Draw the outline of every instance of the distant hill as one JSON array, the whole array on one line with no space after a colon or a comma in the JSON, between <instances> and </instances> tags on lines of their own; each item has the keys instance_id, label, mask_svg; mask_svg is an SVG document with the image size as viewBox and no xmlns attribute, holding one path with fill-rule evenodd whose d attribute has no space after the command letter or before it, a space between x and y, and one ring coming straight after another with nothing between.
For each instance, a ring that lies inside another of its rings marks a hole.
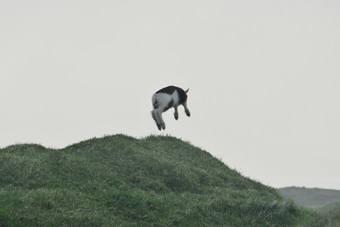
<instances>
[{"instance_id":1,"label":"distant hill","mask_svg":"<svg viewBox=\"0 0 340 227\"><path fill-rule=\"evenodd\" d=\"M137 139L123 135L115 135L102 138L96 138L81 142L59 150L49 149L39 145L31 144L14 145L0 150L0 226L323 226L325 219L315 212L297 206L292 202L283 200L276 190L242 176L205 151L173 137L163 136L150 136L143 139Z\"/></svg>"},{"instance_id":2,"label":"distant hill","mask_svg":"<svg viewBox=\"0 0 340 227\"><path fill-rule=\"evenodd\" d=\"M321 189L317 188L292 187L285 187L287 188L282 188L278 189L279 193L285 198L294 200L298 205L310 208L317 209L333 203L340 202L340 190Z\"/></svg>"},{"instance_id":3,"label":"distant hill","mask_svg":"<svg viewBox=\"0 0 340 227\"><path fill-rule=\"evenodd\" d=\"M309 208L313 209L322 215L328 222L324 226L332 226L336 227L340 226L340 191L338 190L323 189L315 188L293 187L282 188L278 189L279 193L287 200L291 200L295 201L298 205Z\"/></svg>"}]
</instances>

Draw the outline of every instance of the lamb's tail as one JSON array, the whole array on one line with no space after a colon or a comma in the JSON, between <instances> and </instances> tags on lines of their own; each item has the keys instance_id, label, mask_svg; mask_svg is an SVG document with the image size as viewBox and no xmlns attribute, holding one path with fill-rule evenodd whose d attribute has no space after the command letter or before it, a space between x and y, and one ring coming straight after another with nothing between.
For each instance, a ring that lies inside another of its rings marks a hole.
<instances>
[{"instance_id":1,"label":"lamb's tail","mask_svg":"<svg viewBox=\"0 0 340 227\"><path fill-rule=\"evenodd\" d=\"M188 93L189 89L189 88L184 92L187 93Z\"/></svg>"}]
</instances>

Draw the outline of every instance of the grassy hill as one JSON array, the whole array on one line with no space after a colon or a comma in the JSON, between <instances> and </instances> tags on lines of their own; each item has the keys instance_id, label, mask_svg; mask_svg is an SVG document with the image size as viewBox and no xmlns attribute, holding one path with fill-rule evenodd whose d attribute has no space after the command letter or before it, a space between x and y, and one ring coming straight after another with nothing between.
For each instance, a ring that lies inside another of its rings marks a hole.
<instances>
[{"instance_id":1,"label":"grassy hill","mask_svg":"<svg viewBox=\"0 0 340 227\"><path fill-rule=\"evenodd\" d=\"M275 189L263 185L242 176L208 153L176 138L165 136L152 136L142 139L137 139L122 135L116 135L97 139L88 140L59 150L49 149L33 144L14 145L0 150L0 226L163 226L303 226L317 226L322 224L321 216L310 210L297 207L294 203L284 201Z\"/></svg>"}]
</instances>

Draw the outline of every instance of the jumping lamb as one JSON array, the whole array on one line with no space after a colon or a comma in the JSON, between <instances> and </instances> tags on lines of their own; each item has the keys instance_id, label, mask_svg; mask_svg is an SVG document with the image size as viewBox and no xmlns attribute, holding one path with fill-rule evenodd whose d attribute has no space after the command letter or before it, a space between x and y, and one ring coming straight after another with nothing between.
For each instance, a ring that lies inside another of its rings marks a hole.
<instances>
[{"instance_id":1,"label":"jumping lamb","mask_svg":"<svg viewBox=\"0 0 340 227\"><path fill-rule=\"evenodd\" d=\"M185 91L182 89L178 87L174 86L170 86L163 88L156 92L152 97L153 110L151 111L153 119L154 119L159 130L165 130L165 123L162 117L162 113L168 110L169 108L174 107L175 111L174 113L174 117L177 121L178 119L178 109L177 109L179 105L183 105L185 112L188 117L190 116L190 112L188 108L187 107L187 92L190 90L188 89Z\"/></svg>"}]
</instances>

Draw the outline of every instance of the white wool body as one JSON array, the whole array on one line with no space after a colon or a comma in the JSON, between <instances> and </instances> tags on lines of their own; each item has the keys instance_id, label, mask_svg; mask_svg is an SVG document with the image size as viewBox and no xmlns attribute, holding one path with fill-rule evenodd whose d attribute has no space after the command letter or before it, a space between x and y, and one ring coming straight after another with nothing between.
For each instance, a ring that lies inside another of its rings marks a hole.
<instances>
[{"instance_id":1,"label":"white wool body","mask_svg":"<svg viewBox=\"0 0 340 227\"><path fill-rule=\"evenodd\" d=\"M170 108L173 107L177 107L179 104L179 96L177 91L175 91L175 92L171 94L161 93L155 93L152 97L152 102L156 108L156 109L165 110L165 111ZM171 104L172 102L172 105L168 108L167 108L169 104Z\"/></svg>"}]
</instances>

